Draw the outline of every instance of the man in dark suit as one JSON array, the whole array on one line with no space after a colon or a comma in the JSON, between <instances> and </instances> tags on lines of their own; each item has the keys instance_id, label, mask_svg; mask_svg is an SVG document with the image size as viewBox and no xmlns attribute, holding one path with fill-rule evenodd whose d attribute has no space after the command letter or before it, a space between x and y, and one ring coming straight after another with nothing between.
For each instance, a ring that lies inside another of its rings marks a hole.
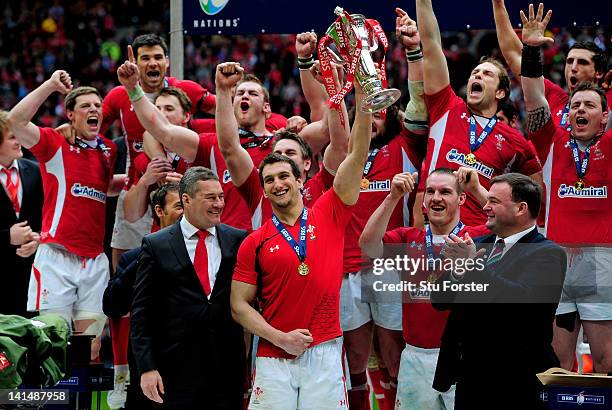
<instances>
[{"instance_id":1,"label":"man in dark suit","mask_svg":"<svg viewBox=\"0 0 612 410\"><path fill-rule=\"evenodd\" d=\"M442 341L433 387L439 391L446 391L456 382L455 409L472 409L484 406L499 409L522 407L532 409L547 408L538 398L542 387L536 376L537 373L560 364L552 348L552 326L565 275L566 257L561 248L538 233L536 223L541 197L540 187L530 178L520 174L511 173L498 176L492 180L484 209L488 217L487 226L494 234L472 240L468 235L462 238L451 235L442 253L454 262L454 269L445 273L436 283L440 286L432 295L433 306L440 310L450 310ZM467 259L474 263L474 269L463 269Z\"/></svg>"},{"instance_id":2,"label":"man in dark suit","mask_svg":"<svg viewBox=\"0 0 612 410\"><path fill-rule=\"evenodd\" d=\"M223 192L217 176L205 167L193 167L186 172L179 185L184 214L181 220L165 229L144 237L134 289L131 322L131 336L132 348L141 377L141 388L147 397L172 409L191 409L201 407L202 402L215 409L241 409L245 350L242 328L233 321L230 310L229 297L232 275L239 246L246 236L245 232L220 223L219 219L224 206Z\"/></svg>"},{"instance_id":3,"label":"man in dark suit","mask_svg":"<svg viewBox=\"0 0 612 410\"><path fill-rule=\"evenodd\" d=\"M0 191L0 261L2 261L4 274L0 275L1 287L6 290L0 298L0 314L15 314L24 316L28 314L26 308L29 278L34 254L38 246L41 226L42 214L43 192L39 167L36 162L22 158L21 144L17 140L8 127L7 119L8 113L0 110L0 179L2 187Z\"/></svg>"}]
</instances>

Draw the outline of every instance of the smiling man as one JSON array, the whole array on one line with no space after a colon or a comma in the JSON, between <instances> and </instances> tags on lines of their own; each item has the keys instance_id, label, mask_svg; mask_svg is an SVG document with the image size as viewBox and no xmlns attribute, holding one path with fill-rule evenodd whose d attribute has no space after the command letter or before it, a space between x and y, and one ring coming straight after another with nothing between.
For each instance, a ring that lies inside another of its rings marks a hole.
<instances>
[{"instance_id":1,"label":"smiling man","mask_svg":"<svg viewBox=\"0 0 612 410\"><path fill-rule=\"evenodd\" d=\"M450 86L449 74L437 21L432 8L432 0L417 0L417 15L424 56L424 89L430 120L430 132L424 169L426 175L437 168L443 167L455 170L462 166L467 166L476 170L481 184L485 189L489 189L491 179L498 175L508 172L516 172L535 177L540 173L541 167L533 149L519 132L498 120L496 113L501 104L509 98L510 84L507 73L501 64L493 59L484 59L472 71L467 83L467 103L458 98ZM461 211L462 221L468 225L475 226L485 222L485 215L481 207L474 197L468 193L466 202ZM425 186L419 186L419 191L423 190ZM422 176L421 185L426 180Z\"/></svg>"},{"instance_id":2,"label":"smiling man","mask_svg":"<svg viewBox=\"0 0 612 410\"><path fill-rule=\"evenodd\" d=\"M232 320L230 309L230 285L239 245L246 236L245 232L220 223L220 217L225 204L223 191L216 175L209 168L193 167L187 170L179 185L179 191L184 213L180 221L144 238L134 288L131 322L131 342L138 369L141 374L140 383L143 392L150 400L164 404L165 408L186 410L201 407L204 399L212 409L231 410L242 408L245 352L242 328Z\"/></svg>"},{"instance_id":3,"label":"smiling man","mask_svg":"<svg viewBox=\"0 0 612 410\"><path fill-rule=\"evenodd\" d=\"M102 295L109 278L109 267L107 258L103 251L106 194L116 193L121 187L122 179L113 182L113 170L116 153L115 144L100 135L99 131L102 120L102 100L98 91L91 87L79 87L73 90L70 76L64 70L57 70L49 79L19 102L9 113L10 128L19 142L33 153L40 165L44 191L43 218L40 245L33 264L28 297L28 310L60 314L70 322L74 319L75 330L100 335L106 319L102 312ZM69 144L62 135L53 129L38 127L29 121L53 92L67 93L64 103L67 116L77 136L74 144ZM97 352L93 349L91 357L96 358Z\"/></svg>"},{"instance_id":4,"label":"smiling man","mask_svg":"<svg viewBox=\"0 0 612 410\"><path fill-rule=\"evenodd\" d=\"M233 317L248 330L261 337L257 352L255 379L249 409L348 408L344 376L339 308L340 288L342 281L342 252L346 226L359 196L361 174L366 161L371 129L371 116L358 111L351 135L352 150L340 165L331 189L322 195L311 208L306 208L300 190L303 186L300 170L290 158L274 153L266 157L259 167L260 184L273 209L273 217L248 237L240 248L232 286L231 303ZM250 306L257 297L260 303L261 313ZM357 101L364 97L356 83Z\"/></svg>"},{"instance_id":5,"label":"smiling man","mask_svg":"<svg viewBox=\"0 0 612 410\"><path fill-rule=\"evenodd\" d=\"M460 208L464 204L466 196L458 179L450 169L441 168L433 171L427 179L425 186L424 203L427 213L429 224L425 229L410 227L403 227L388 229L394 209L403 196L414 189L414 175L403 173L394 176L391 191L369 219L358 242L363 250L370 258L383 258L384 254L383 244L395 245L406 244L401 250L414 259L421 258L440 259L440 249L444 243L444 238L452 233L461 237L467 233L473 237L488 234L488 229L483 226L471 227L464 225L460 218ZM397 394L395 409L454 409L454 385L444 392L435 391L432 387L442 334L449 313L436 311L430 304L430 291L415 291L403 296L402 313L402 321L403 339L405 343L399 366ZM433 283L441 272L430 269L423 269L401 278L418 285L423 281ZM472 184L477 183L478 178L474 178Z\"/></svg>"},{"instance_id":6,"label":"smiling man","mask_svg":"<svg viewBox=\"0 0 612 410\"><path fill-rule=\"evenodd\" d=\"M570 97L569 112L570 131L557 126L550 106L545 97L541 45L553 40L544 36L550 14L544 16L542 4L536 14L531 6L528 19L523 13L523 47L521 68L523 92L528 113L527 124L531 137L542 162L548 164L544 178L547 194L546 232L548 237L560 244L568 246L569 264L561 302L556 315L578 314L566 328L555 327L554 347L563 367L571 370L574 362L576 342L581 323L589 341L595 371L605 373L612 370L612 277L610 270L612 260L609 245L612 241L612 231L607 223L612 215L612 196L607 192L612 185L609 158L612 153L612 132L603 132L608 119L607 101L604 92L591 82L580 83L573 91Z\"/></svg>"}]
</instances>

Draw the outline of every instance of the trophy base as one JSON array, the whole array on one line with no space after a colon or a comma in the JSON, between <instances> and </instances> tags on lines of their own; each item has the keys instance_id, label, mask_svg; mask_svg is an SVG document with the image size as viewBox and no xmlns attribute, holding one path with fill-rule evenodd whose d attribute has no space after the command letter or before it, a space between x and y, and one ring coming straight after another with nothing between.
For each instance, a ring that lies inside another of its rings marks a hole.
<instances>
[{"instance_id":1,"label":"trophy base","mask_svg":"<svg viewBox=\"0 0 612 410\"><path fill-rule=\"evenodd\" d=\"M390 88L392 89L383 89L374 93L368 95L363 99L359 105L359 111L366 113L375 113L383 110L395 103L401 96L401 90Z\"/></svg>"}]
</instances>

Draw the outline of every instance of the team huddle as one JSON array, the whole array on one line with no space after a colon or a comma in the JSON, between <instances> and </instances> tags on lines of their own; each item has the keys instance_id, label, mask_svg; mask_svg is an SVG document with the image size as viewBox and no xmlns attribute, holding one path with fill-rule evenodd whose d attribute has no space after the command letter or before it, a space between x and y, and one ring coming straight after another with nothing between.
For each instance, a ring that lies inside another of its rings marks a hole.
<instances>
[{"instance_id":1,"label":"team huddle","mask_svg":"<svg viewBox=\"0 0 612 410\"><path fill-rule=\"evenodd\" d=\"M368 374L368 359L377 357L386 409L473 409L494 401L496 408L546 408L536 374L552 367L573 368L580 328L589 341L595 372L612 372L612 252L612 229L605 223L612 209L607 186L612 176L605 156L612 155L612 134L607 130L612 93L601 88L608 71L606 54L593 42L575 42L566 57L566 90L543 76L543 48L554 40L545 35L552 13L541 4L521 13L521 37L512 28L503 0L492 0L498 40L505 62L484 56L470 73L464 99L451 86L448 66L431 0L416 0L416 20L397 7L395 33L407 56L409 102L402 112L396 104L374 114L358 109L367 94L355 79L355 106L330 107L327 80L342 90L348 78L342 65L325 66L316 60L317 36L309 32L295 36L302 90L310 108L310 118L286 117L271 111L270 97L262 82L236 62L221 62L214 71L215 94L192 81L168 77L168 47L162 38L151 33L135 38L116 74L120 84L103 98L97 88L73 85L68 71L59 70L1 117L0 177L18 219L26 195L20 146L27 148L38 161L43 190L41 228L15 221L9 239L22 259L34 255L27 293L27 310L62 315L77 332L93 333L92 360L99 355L99 339L109 318L116 386L109 396L110 408L242 409L369 409L372 374ZM30 121L51 94L63 93L68 123L55 129L36 126ZM522 85L527 136L517 129L507 66ZM103 135L117 121L126 139L127 163L125 174L115 174L117 146ZM118 196L110 263L103 250L107 196ZM410 274L372 262L394 257L390 250L426 261ZM372 282L401 283L408 277L424 289L399 292L379 292ZM482 375L492 365L505 371L492 381ZM442 268L442 261L461 261L462 269ZM512 402L498 402L502 390L512 390Z\"/></svg>"}]
</instances>

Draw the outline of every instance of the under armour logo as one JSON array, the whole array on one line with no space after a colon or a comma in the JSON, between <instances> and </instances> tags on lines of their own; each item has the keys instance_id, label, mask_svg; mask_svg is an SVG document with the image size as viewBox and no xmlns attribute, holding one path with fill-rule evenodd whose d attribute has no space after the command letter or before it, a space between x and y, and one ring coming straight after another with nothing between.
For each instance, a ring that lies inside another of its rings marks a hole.
<instances>
[{"instance_id":1,"label":"under armour logo","mask_svg":"<svg viewBox=\"0 0 612 410\"><path fill-rule=\"evenodd\" d=\"M279 246L278 244L274 246L269 248L270 249L270 253L272 253L276 250L279 250Z\"/></svg>"},{"instance_id":2,"label":"under armour logo","mask_svg":"<svg viewBox=\"0 0 612 410\"><path fill-rule=\"evenodd\" d=\"M72 145L70 145L70 151L73 152L77 152L75 153L80 154L80 147L76 147Z\"/></svg>"},{"instance_id":3,"label":"under armour logo","mask_svg":"<svg viewBox=\"0 0 612 410\"><path fill-rule=\"evenodd\" d=\"M345 400L340 400L339 405L342 406L347 406L347 400L343 399Z\"/></svg>"}]
</instances>

